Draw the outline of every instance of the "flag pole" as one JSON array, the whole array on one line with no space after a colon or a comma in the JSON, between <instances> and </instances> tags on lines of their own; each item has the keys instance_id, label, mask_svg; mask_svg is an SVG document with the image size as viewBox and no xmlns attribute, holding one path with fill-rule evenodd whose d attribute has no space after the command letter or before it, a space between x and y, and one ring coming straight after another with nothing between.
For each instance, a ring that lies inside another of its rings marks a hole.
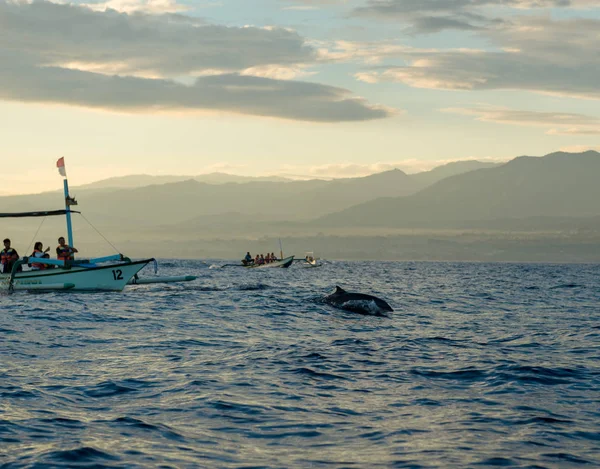
<instances>
[{"instance_id":1,"label":"flag pole","mask_svg":"<svg viewBox=\"0 0 600 469\"><path fill-rule=\"evenodd\" d=\"M72 247L74 245L73 240L73 236L71 216L71 211L70 207L74 201L70 198L66 170L64 162L64 157L61 157L57 162L57 167L61 176L63 176L64 195L65 199L65 205L66 225L67 229L68 245Z\"/></svg>"},{"instance_id":2,"label":"flag pole","mask_svg":"<svg viewBox=\"0 0 600 469\"><path fill-rule=\"evenodd\" d=\"M71 217L70 201L68 183L66 176L63 182L64 182L65 207L66 217L67 232L68 238L68 243L71 247L74 245L73 240L72 224Z\"/></svg>"}]
</instances>

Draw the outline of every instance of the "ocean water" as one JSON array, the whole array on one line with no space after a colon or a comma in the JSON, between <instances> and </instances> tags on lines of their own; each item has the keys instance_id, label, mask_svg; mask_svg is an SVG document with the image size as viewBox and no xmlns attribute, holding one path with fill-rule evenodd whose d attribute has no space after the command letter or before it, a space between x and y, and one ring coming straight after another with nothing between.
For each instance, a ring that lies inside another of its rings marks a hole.
<instances>
[{"instance_id":1,"label":"ocean water","mask_svg":"<svg viewBox=\"0 0 600 469\"><path fill-rule=\"evenodd\" d=\"M161 275L196 274L199 280L185 284L134 286L121 293L57 293L0 295L0 467L221 468L435 468L494 467L541 468L600 467L600 265L567 265L386 262L328 262L321 268L260 269L216 268L223 261L161 261ZM332 308L317 301L337 286L382 297L396 310L389 318L357 315Z\"/></svg>"}]
</instances>

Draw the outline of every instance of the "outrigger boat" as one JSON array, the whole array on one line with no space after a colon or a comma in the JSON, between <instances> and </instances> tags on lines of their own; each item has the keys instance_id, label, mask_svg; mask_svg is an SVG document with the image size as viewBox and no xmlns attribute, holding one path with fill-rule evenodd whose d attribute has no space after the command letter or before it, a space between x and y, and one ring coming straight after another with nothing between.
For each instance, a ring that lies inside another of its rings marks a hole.
<instances>
[{"instance_id":1,"label":"outrigger boat","mask_svg":"<svg viewBox=\"0 0 600 469\"><path fill-rule=\"evenodd\" d=\"M304 258L300 259L296 259L296 263L297 262L301 263L302 266L306 268L311 268L320 267L324 264L316 262L320 259L315 257L313 252L306 252Z\"/></svg>"},{"instance_id":2,"label":"outrigger boat","mask_svg":"<svg viewBox=\"0 0 600 469\"><path fill-rule=\"evenodd\" d=\"M294 256L290 256L283 259L262 264L251 263L251 264L243 265L241 266L248 268L288 268L292 264L294 260Z\"/></svg>"},{"instance_id":3,"label":"outrigger boat","mask_svg":"<svg viewBox=\"0 0 600 469\"><path fill-rule=\"evenodd\" d=\"M253 262L251 263L243 264L244 267L249 268L287 268L291 266L294 261L295 256L283 257L283 249L281 239L279 239L280 251L280 259L262 264L257 264Z\"/></svg>"},{"instance_id":4,"label":"outrigger boat","mask_svg":"<svg viewBox=\"0 0 600 469\"><path fill-rule=\"evenodd\" d=\"M317 267L317 260L315 257L313 252L306 252L305 259L304 258L305 263L312 267Z\"/></svg>"},{"instance_id":5,"label":"outrigger boat","mask_svg":"<svg viewBox=\"0 0 600 469\"><path fill-rule=\"evenodd\" d=\"M253 260L248 261L244 259L238 264L226 264L221 266L222 268L227 267L238 267L262 269L269 268L287 268L291 266L294 261L294 256L284 257L281 239L279 239L280 249L280 257L278 260L261 263L257 263Z\"/></svg>"},{"instance_id":6,"label":"outrigger boat","mask_svg":"<svg viewBox=\"0 0 600 469\"><path fill-rule=\"evenodd\" d=\"M32 257L23 257L15 262L10 273L0 274L0 285L6 286L9 291L18 290L56 290L79 291L122 291L127 284L163 283L195 280L196 276L166 277L152 277L145 279L139 279L136 274L152 261L156 269L157 264L154 258L133 261L122 254L114 255L83 260L61 260ZM71 219L71 213L81 213L70 209L77 204L74 198L70 197L63 157L56 162L60 173L64 178L65 209L48 211L9 213L0 213L0 218L61 216L65 214L69 246L73 246L73 237ZM45 269L21 271L22 266L30 263L43 264L54 267Z\"/></svg>"}]
</instances>

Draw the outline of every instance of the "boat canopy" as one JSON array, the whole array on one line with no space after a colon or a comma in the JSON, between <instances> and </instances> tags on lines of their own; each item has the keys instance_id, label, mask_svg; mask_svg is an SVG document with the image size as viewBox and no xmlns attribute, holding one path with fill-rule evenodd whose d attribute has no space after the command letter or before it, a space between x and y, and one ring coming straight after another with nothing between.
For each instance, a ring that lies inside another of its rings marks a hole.
<instances>
[{"instance_id":1,"label":"boat canopy","mask_svg":"<svg viewBox=\"0 0 600 469\"><path fill-rule=\"evenodd\" d=\"M63 209L61 210L39 211L25 212L0 213L0 218L18 218L37 217L56 216L65 215L67 212L67 210ZM81 213L79 212L70 210L71 213Z\"/></svg>"}]
</instances>

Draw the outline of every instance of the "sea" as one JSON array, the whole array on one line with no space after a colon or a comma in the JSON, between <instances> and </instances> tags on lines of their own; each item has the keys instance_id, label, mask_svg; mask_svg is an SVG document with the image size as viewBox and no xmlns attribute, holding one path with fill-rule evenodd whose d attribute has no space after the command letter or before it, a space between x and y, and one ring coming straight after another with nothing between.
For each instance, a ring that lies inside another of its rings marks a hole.
<instances>
[{"instance_id":1,"label":"sea","mask_svg":"<svg viewBox=\"0 0 600 469\"><path fill-rule=\"evenodd\" d=\"M133 286L120 293L0 293L0 468L315 468L600 468L600 266L503 263L367 262L324 261L321 267L309 268L297 263L288 269L248 269L222 266L227 260L161 260L159 275L197 275L195 282ZM395 310L386 318L337 310L319 300L338 285L349 291L373 294L387 301Z\"/></svg>"}]
</instances>

